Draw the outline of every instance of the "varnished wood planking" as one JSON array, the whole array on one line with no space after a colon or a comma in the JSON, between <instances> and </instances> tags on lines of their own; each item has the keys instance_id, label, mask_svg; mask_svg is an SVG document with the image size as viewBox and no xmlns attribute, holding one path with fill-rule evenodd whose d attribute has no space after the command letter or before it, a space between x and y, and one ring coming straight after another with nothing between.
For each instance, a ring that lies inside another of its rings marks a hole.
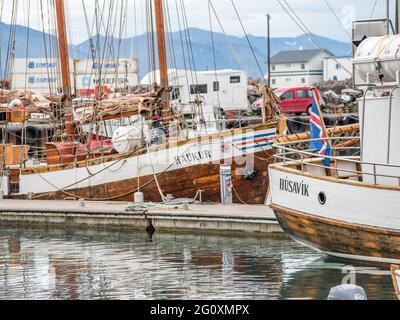
<instances>
[{"instance_id":1,"label":"varnished wood planking","mask_svg":"<svg viewBox=\"0 0 400 320\"><path fill-rule=\"evenodd\" d=\"M400 231L392 229L376 228L368 226L350 224L333 220L310 215L273 205L272 207L280 224L284 231L294 238L306 244L326 252L379 258L394 259L400 259Z\"/></svg>"}]
</instances>

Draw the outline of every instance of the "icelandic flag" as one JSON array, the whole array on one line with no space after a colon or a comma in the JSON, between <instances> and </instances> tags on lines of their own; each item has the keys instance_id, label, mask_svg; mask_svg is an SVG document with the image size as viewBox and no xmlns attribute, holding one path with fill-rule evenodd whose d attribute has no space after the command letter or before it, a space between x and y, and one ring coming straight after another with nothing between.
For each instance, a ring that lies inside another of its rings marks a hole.
<instances>
[{"instance_id":1,"label":"icelandic flag","mask_svg":"<svg viewBox=\"0 0 400 320\"><path fill-rule=\"evenodd\" d=\"M319 107L315 99L315 95L314 94L312 99L313 103L310 117L311 139L314 140L310 142L310 149L315 151L322 156L331 157L331 148L329 144L326 139L325 133L323 127L323 119L321 119L319 111ZM324 158L324 165L329 168L330 165L330 158Z\"/></svg>"}]
</instances>

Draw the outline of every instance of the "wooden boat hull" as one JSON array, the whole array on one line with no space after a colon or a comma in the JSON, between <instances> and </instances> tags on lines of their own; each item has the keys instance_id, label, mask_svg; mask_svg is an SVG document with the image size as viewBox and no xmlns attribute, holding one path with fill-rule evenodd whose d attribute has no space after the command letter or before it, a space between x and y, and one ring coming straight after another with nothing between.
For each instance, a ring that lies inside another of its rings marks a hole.
<instances>
[{"instance_id":1,"label":"wooden boat hull","mask_svg":"<svg viewBox=\"0 0 400 320\"><path fill-rule=\"evenodd\" d=\"M313 249L337 257L385 263L400 263L400 187L392 187L374 186L357 180L339 179L335 177L318 175L311 172L311 167L303 171L299 170L295 166L274 164L270 166L269 171L271 190L271 205L283 230L296 241Z\"/></svg>"},{"instance_id":2,"label":"wooden boat hull","mask_svg":"<svg viewBox=\"0 0 400 320\"><path fill-rule=\"evenodd\" d=\"M272 205L272 207L279 222L284 231L294 240L313 249L335 257L359 260L366 260L389 263L400 262L400 231L396 230L384 229L346 223L338 221L317 217L293 210Z\"/></svg>"},{"instance_id":3,"label":"wooden boat hull","mask_svg":"<svg viewBox=\"0 0 400 320\"><path fill-rule=\"evenodd\" d=\"M236 203L264 204L268 186L268 166L273 160L273 144L276 133L276 124L272 124L243 129L233 130L209 135L183 141L169 141L169 143L137 150L129 154L119 154L86 161L77 161L59 165L45 166L10 170L10 174L2 177L2 189L9 198L52 199L80 198L101 201L132 201L134 193L140 190L145 195L145 201L161 202L161 188L164 197L170 194L176 198L194 198L199 190L203 190L202 200L206 202L220 202L220 165L230 165L232 170L233 198Z\"/></svg>"},{"instance_id":4,"label":"wooden boat hull","mask_svg":"<svg viewBox=\"0 0 400 320\"><path fill-rule=\"evenodd\" d=\"M206 202L221 202L220 187L220 164L211 163L209 164L198 165L165 172L158 177L158 182L164 194L165 195L170 194L177 198L194 198L198 190L203 190L202 200ZM35 199L50 200L57 200L72 197L87 199L122 201L133 201L133 195L138 189L138 184L141 186L140 191L144 193L145 201L156 202L161 202L162 200L155 181L154 175L147 175L89 187L72 189L66 193L61 191L39 195L34 195ZM270 163L272 155L272 149L268 152L260 152L255 155L254 167L255 173L254 177L247 177L237 174L236 169L242 166L235 165L236 161L233 161L232 170L232 181L236 192L233 193L233 199L235 203L260 204L265 204L265 196L268 190L268 166Z\"/></svg>"}]
</instances>

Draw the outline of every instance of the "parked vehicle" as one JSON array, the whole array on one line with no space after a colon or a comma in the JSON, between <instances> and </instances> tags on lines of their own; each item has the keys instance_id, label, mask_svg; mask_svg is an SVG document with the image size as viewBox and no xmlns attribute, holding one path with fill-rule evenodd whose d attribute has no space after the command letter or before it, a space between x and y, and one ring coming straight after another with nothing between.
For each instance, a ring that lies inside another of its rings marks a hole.
<instances>
[{"instance_id":1,"label":"parked vehicle","mask_svg":"<svg viewBox=\"0 0 400 320\"><path fill-rule=\"evenodd\" d=\"M202 106L219 107L226 111L248 111L249 107L247 87L248 87L248 76L244 71L227 69L227 70L198 71L169 69L168 74L171 87L171 102L184 114L192 114L193 110L191 103L198 99L202 100ZM141 81L141 85L151 85L155 77L159 84L159 71L147 74Z\"/></svg>"},{"instance_id":2,"label":"parked vehicle","mask_svg":"<svg viewBox=\"0 0 400 320\"><path fill-rule=\"evenodd\" d=\"M282 101L279 108L282 113L293 113L297 115L300 115L304 113L310 114L312 106L312 96L311 87L298 87L296 88L287 88L277 89L275 92ZM261 114L262 99L255 102L252 106L252 111L258 114ZM317 89L317 93L319 97L321 106L323 109L325 104L321 94Z\"/></svg>"},{"instance_id":3,"label":"parked vehicle","mask_svg":"<svg viewBox=\"0 0 400 320\"><path fill-rule=\"evenodd\" d=\"M283 88L275 91L276 95L281 98L282 102L279 106L280 111L283 113L293 113L297 115L301 115L303 113L311 114L312 104L312 96L311 87L304 86L306 87L288 88ZM317 89L317 94L319 98L321 106L324 107L324 102L320 92Z\"/></svg>"}]
</instances>

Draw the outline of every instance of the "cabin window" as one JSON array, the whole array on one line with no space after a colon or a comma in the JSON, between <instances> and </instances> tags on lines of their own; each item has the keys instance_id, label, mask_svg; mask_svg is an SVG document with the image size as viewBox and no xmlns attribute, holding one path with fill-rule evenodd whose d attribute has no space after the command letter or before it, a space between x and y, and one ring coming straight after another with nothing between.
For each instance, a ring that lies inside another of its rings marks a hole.
<instances>
[{"instance_id":1,"label":"cabin window","mask_svg":"<svg viewBox=\"0 0 400 320\"><path fill-rule=\"evenodd\" d=\"M208 88L207 84L200 84L198 85L192 85L190 86L190 90L191 94L207 94L208 92Z\"/></svg>"},{"instance_id":2,"label":"cabin window","mask_svg":"<svg viewBox=\"0 0 400 320\"><path fill-rule=\"evenodd\" d=\"M293 100L294 98L294 93L293 91L289 91L285 93L281 96L281 99L282 101L287 100Z\"/></svg>"},{"instance_id":3,"label":"cabin window","mask_svg":"<svg viewBox=\"0 0 400 320\"><path fill-rule=\"evenodd\" d=\"M171 93L171 100L179 100L181 99L180 94L180 89L176 87L174 87Z\"/></svg>"},{"instance_id":4,"label":"cabin window","mask_svg":"<svg viewBox=\"0 0 400 320\"><path fill-rule=\"evenodd\" d=\"M231 84L236 83L240 83L241 81L241 80L240 76L231 76L230 78L230 82Z\"/></svg>"},{"instance_id":5,"label":"cabin window","mask_svg":"<svg viewBox=\"0 0 400 320\"><path fill-rule=\"evenodd\" d=\"M299 99L309 98L311 97L310 95L310 91L306 90L299 90L297 93Z\"/></svg>"},{"instance_id":6,"label":"cabin window","mask_svg":"<svg viewBox=\"0 0 400 320\"><path fill-rule=\"evenodd\" d=\"M218 92L220 90L219 81L214 81L213 84L213 90L214 92Z\"/></svg>"}]
</instances>

